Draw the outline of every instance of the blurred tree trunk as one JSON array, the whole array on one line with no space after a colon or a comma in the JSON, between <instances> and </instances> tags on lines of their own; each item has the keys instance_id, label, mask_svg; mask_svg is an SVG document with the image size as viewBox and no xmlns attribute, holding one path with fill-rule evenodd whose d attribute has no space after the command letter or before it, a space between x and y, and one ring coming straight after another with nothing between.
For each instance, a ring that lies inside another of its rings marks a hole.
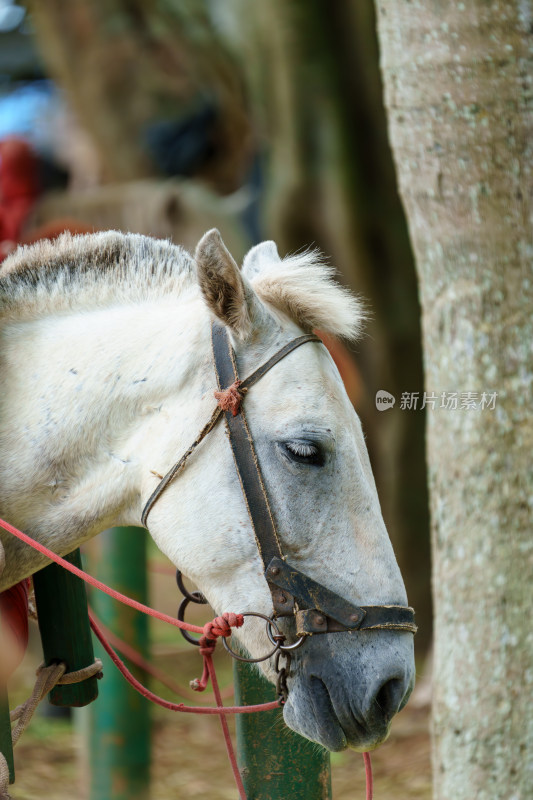
<instances>
[{"instance_id":1,"label":"blurred tree trunk","mask_svg":"<svg viewBox=\"0 0 533 800\"><path fill-rule=\"evenodd\" d=\"M533 544L531 536L533 332L531 311L533 298L531 213L533 146L531 99L533 7L517 0L496 3L474 0L469 3L418 4L398 0L378 2L382 63L392 142L416 255L421 291L427 390L437 392L477 392L478 407L482 392L498 392L495 410L437 410L427 413L435 600L434 737L434 783L436 800L530 799L533 785L533 737L530 701L533 678L533 637L531 633L531 588L533 584Z\"/></svg>"},{"instance_id":2,"label":"blurred tree trunk","mask_svg":"<svg viewBox=\"0 0 533 800\"><path fill-rule=\"evenodd\" d=\"M383 104L373 3L356 0L328 4L320 0L274 0L255 6L246 59L260 130L267 131L268 172L266 209L269 232L285 252L316 244L333 258L347 284L368 298L372 318L368 326L368 336L358 346L357 360L368 390L366 405L360 409L385 517L421 628L416 642L423 650L431 635L431 609L428 506L425 469L424 412L399 410L400 393L423 390L420 321L415 270L403 211L397 192L394 168L388 142ZM386 389L397 397L396 407L386 413L377 411L374 398L377 390Z\"/></svg>"},{"instance_id":3,"label":"blurred tree trunk","mask_svg":"<svg viewBox=\"0 0 533 800\"><path fill-rule=\"evenodd\" d=\"M39 44L51 76L65 89L82 124L91 135L104 165L108 180L128 180L154 175L157 171L148 153L146 131L150 123L167 121L197 113L211 103L216 115L208 160L199 173L223 194L240 186L247 169L252 145L240 71L223 47L207 16L205 3L194 0L163 0L157 4L134 0L29 0L28 5L37 31Z\"/></svg>"}]
</instances>

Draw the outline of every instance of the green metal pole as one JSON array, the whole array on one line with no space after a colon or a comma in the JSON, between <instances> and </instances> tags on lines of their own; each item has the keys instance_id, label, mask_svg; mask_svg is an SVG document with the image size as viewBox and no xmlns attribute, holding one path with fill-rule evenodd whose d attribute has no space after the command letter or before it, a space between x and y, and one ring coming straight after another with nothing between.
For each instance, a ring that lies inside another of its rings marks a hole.
<instances>
[{"instance_id":1,"label":"green metal pole","mask_svg":"<svg viewBox=\"0 0 533 800\"><path fill-rule=\"evenodd\" d=\"M104 677L99 686L100 692L98 700L89 708L90 788L90 800L148 800L150 776L150 704L131 688L98 645L97 652L104 662ZM97 537L91 545L91 571L107 584L143 603L147 603L146 532L141 528L123 527L109 530ZM148 617L113 600L101 592L91 591L91 603L98 618L112 631L140 651L144 657L148 657ZM128 667L144 682L147 676L128 663Z\"/></svg>"},{"instance_id":2,"label":"green metal pole","mask_svg":"<svg viewBox=\"0 0 533 800\"><path fill-rule=\"evenodd\" d=\"M14 761L11 729L9 700L7 686L0 684L0 751L6 759L9 771L9 784L14 783L15 779ZM0 617L0 625L2 625L2 621Z\"/></svg>"},{"instance_id":3,"label":"green metal pole","mask_svg":"<svg viewBox=\"0 0 533 800\"><path fill-rule=\"evenodd\" d=\"M237 715L236 719L238 762L248 800L331 800L331 777L329 753L323 749L291 731L284 725L281 709L257 713ZM264 679L253 665L237 661L233 664L236 704L258 704L276 699L274 687Z\"/></svg>"},{"instance_id":4,"label":"green metal pole","mask_svg":"<svg viewBox=\"0 0 533 800\"><path fill-rule=\"evenodd\" d=\"M11 731L10 714L7 690L3 687L0 691L0 751L4 756L7 762L9 770L9 783L14 783L15 777L13 753Z\"/></svg>"},{"instance_id":5,"label":"green metal pole","mask_svg":"<svg viewBox=\"0 0 533 800\"><path fill-rule=\"evenodd\" d=\"M46 665L63 660L67 665L67 671L75 671L90 665L95 661L87 609L87 596L84 582L57 564L53 563L34 574L33 580L38 618L44 657ZM96 676L79 683L55 687L50 693L49 698L52 705L80 707L92 702L98 695L98 688ZM76 550L64 558L77 567L82 568L80 551Z\"/></svg>"}]
</instances>

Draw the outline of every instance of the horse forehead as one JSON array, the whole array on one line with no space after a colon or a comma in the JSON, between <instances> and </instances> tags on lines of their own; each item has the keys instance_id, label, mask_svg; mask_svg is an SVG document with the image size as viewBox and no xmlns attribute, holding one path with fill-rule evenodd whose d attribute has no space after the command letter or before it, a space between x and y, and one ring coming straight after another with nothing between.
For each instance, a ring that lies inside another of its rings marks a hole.
<instances>
[{"instance_id":1,"label":"horse forehead","mask_svg":"<svg viewBox=\"0 0 533 800\"><path fill-rule=\"evenodd\" d=\"M292 416L291 412L297 412L297 416L302 418L309 414L320 419L322 424L341 425L345 426L349 419L357 425L357 417L346 393L342 379L331 357L323 345L307 343L290 353L270 370L250 392L248 406L254 406L285 417Z\"/></svg>"}]
</instances>

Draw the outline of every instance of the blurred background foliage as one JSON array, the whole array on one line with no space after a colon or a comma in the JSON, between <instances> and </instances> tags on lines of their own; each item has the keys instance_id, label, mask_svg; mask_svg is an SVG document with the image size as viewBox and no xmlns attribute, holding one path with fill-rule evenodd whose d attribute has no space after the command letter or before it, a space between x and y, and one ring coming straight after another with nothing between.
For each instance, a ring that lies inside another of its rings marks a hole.
<instances>
[{"instance_id":1,"label":"blurred background foliage","mask_svg":"<svg viewBox=\"0 0 533 800\"><path fill-rule=\"evenodd\" d=\"M365 297L370 316L365 336L354 348L328 341L363 423L384 514L420 627L416 642L420 655L428 649L431 633L429 528L424 446L424 411L399 409L401 392L423 392L420 319L414 263L387 137L373 1L361 0L327 3L322 0L272 0L268 3L208 0L30 0L23 6L11 0L0 0L0 234L4 253L17 242L55 235L66 228L82 231L111 227L168 237L192 249L203 231L217 224L237 259L257 240L275 238L281 254L317 245L338 268L340 280ZM395 408L380 414L373 399L378 389L386 389L398 399Z\"/></svg>"}]
</instances>

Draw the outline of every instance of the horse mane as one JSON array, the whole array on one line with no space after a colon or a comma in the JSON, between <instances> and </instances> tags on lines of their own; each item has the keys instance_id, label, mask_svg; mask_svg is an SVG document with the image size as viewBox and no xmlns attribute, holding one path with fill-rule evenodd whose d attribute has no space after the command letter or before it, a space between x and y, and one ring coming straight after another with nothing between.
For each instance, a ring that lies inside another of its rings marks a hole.
<instances>
[{"instance_id":1,"label":"horse mane","mask_svg":"<svg viewBox=\"0 0 533 800\"><path fill-rule=\"evenodd\" d=\"M41 240L33 244L20 247L8 256L0 268L0 315L4 320L8 317L40 317L52 312L67 310L84 302L89 307L103 307L121 300L141 302L156 294L177 296L186 286L196 284L196 265L190 254L181 247L170 242L136 234L108 231L75 236L66 232L53 241ZM357 335L364 315L360 301L334 280L335 269L325 264L319 252L310 250L283 258L269 260L248 279L260 298L308 329L315 328L343 337L352 338Z\"/></svg>"},{"instance_id":2,"label":"horse mane","mask_svg":"<svg viewBox=\"0 0 533 800\"><path fill-rule=\"evenodd\" d=\"M107 231L75 236L67 231L54 240L40 240L34 244L20 247L7 257L0 269L0 316L16 312L23 316L41 316L50 312L78 307L81 301L91 307L103 307L121 300L142 301L153 295L154 289L162 295L178 293L195 276L194 260L184 249L166 240L159 240L138 234Z\"/></svg>"}]
</instances>

